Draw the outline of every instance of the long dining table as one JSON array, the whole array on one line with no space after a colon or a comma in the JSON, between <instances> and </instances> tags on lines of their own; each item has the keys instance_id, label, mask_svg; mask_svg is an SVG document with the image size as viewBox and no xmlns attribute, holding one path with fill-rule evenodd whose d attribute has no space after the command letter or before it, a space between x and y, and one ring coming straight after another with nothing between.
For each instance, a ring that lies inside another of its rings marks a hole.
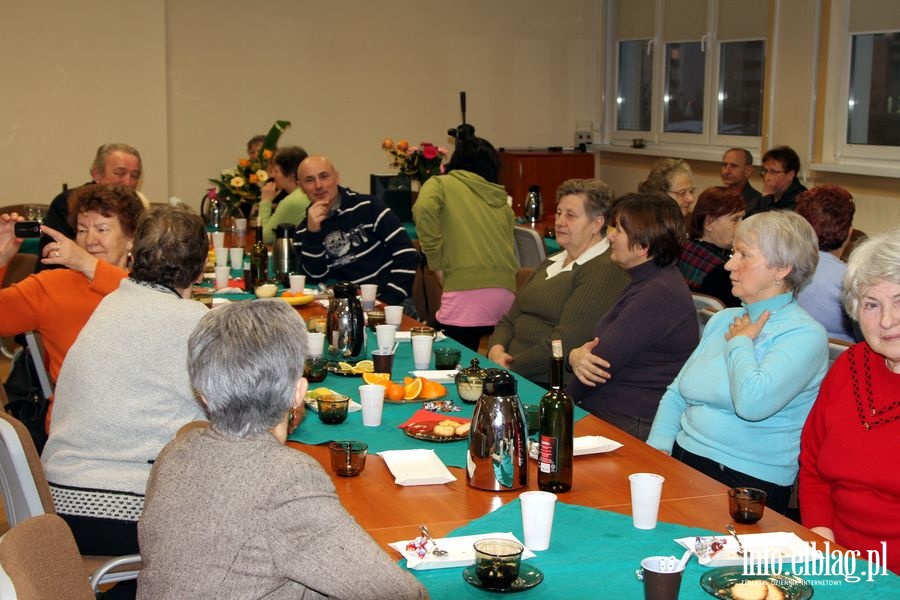
<instances>
[{"instance_id":1,"label":"long dining table","mask_svg":"<svg viewBox=\"0 0 900 600\"><path fill-rule=\"evenodd\" d=\"M727 536L724 526L733 522L728 512L727 487L580 409L575 436L602 436L623 444L614 451L575 458L573 489L559 496L551 548L530 560L545 571L545 582L521 595L548 597L642 597L642 590L633 573L644 557L654 555L681 555L684 549L673 541L678 537L709 535ZM529 460L528 487L503 492L480 490L467 485L464 459L467 441L454 442L455 450L442 449L444 461L457 480L439 485L399 486L377 450L407 448L410 441L396 426L422 405L385 403L383 425L375 428L362 427L360 413L352 413L345 423L333 427L324 437L315 413L308 411L303 423L289 438L288 445L317 459L332 478L341 503L378 544L404 564L403 558L387 544L417 537L421 525L426 523L433 537L508 530L523 539L517 496L523 491L537 489L536 461ZM852 561L808 579L818 597L847 597L854 594L867 598L900 598L900 578L862 562ZM657 529L645 531L632 528L629 474L648 471L664 476ZM825 551L827 568L829 552L838 557L845 551L797 523L769 509L755 525L734 524L738 534L789 532ZM331 469L327 440L366 439L372 438L364 472L355 477L337 477ZM415 571L433 597L464 598L489 594L465 583L458 568ZM681 589L681 598L708 598L698 582L707 569L690 560ZM357 400L361 379L330 375L320 384ZM411 344L400 342L392 379L401 380L411 366ZM536 403L545 390L517 376L518 394L524 403ZM297 309L305 319L325 314L324 306L316 304ZM461 403L451 383L447 395L464 409L455 416L471 416L472 406ZM448 339L436 343L461 347L463 367L475 354ZM850 564L857 576L867 570L878 577L862 577L860 582L847 581ZM400 330L420 324L406 316ZM483 356L478 356L483 367L496 366Z\"/></svg>"}]
</instances>

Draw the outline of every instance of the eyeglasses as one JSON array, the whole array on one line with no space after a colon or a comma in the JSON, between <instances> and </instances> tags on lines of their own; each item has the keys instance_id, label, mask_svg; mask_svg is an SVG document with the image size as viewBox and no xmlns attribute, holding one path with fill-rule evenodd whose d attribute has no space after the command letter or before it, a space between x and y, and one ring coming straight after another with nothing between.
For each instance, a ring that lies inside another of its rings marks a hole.
<instances>
[{"instance_id":1,"label":"eyeglasses","mask_svg":"<svg viewBox=\"0 0 900 600\"><path fill-rule=\"evenodd\" d=\"M694 195L696 191L696 187L691 187L687 188L684 188L680 190L674 191L669 191L669 193L677 196L682 197L689 194Z\"/></svg>"},{"instance_id":2,"label":"eyeglasses","mask_svg":"<svg viewBox=\"0 0 900 600\"><path fill-rule=\"evenodd\" d=\"M760 168L760 177L764 177L769 174L774 175L772 176L782 174L787 172L784 170L774 169Z\"/></svg>"}]
</instances>

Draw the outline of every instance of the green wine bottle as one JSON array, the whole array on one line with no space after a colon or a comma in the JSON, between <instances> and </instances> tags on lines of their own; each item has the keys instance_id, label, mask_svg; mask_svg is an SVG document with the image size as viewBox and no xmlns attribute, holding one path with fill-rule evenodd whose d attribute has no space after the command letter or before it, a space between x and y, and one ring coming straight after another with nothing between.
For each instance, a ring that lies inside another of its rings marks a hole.
<instances>
[{"instance_id":1,"label":"green wine bottle","mask_svg":"<svg viewBox=\"0 0 900 600\"><path fill-rule=\"evenodd\" d=\"M550 390L541 398L539 408L539 445L538 468L538 486L540 490L556 493L568 492L572 487L573 475L573 412L574 404L572 398L563 391L563 352L561 340L553 340L551 345L552 349L552 358L550 376Z\"/></svg>"},{"instance_id":2,"label":"green wine bottle","mask_svg":"<svg viewBox=\"0 0 900 600\"><path fill-rule=\"evenodd\" d=\"M268 273L268 253L267 248L263 240L263 229L261 225L257 224L256 229L256 240L250 251L250 272L251 286L254 288L263 284L267 283L269 278Z\"/></svg>"}]
</instances>

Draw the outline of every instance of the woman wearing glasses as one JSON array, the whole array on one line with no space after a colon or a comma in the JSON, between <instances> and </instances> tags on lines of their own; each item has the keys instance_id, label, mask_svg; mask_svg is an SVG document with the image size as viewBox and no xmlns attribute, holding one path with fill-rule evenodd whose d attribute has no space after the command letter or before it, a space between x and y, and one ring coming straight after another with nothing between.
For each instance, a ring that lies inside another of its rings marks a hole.
<instances>
[{"instance_id":1,"label":"woman wearing glasses","mask_svg":"<svg viewBox=\"0 0 900 600\"><path fill-rule=\"evenodd\" d=\"M638 187L638 193L651 193L660 192L669 195L679 206L684 217L689 214L694 203L696 190L693 181L692 172L688 163L682 159L668 158L662 158L654 164L646 180L642 181Z\"/></svg>"}]
</instances>

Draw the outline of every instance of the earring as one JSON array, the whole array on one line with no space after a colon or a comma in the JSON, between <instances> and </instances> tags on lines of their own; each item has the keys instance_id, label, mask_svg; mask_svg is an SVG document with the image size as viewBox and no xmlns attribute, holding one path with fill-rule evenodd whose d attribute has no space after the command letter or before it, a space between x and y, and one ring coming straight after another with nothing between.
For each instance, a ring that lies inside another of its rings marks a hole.
<instances>
[{"instance_id":1,"label":"earring","mask_svg":"<svg viewBox=\"0 0 900 600\"><path fill-rule=\"evenodd\" d=\"M780 280L776 279L774 282L775 287L779 287L780 288L782 284L782 280Z\"/></svg>"}]
</instances>

